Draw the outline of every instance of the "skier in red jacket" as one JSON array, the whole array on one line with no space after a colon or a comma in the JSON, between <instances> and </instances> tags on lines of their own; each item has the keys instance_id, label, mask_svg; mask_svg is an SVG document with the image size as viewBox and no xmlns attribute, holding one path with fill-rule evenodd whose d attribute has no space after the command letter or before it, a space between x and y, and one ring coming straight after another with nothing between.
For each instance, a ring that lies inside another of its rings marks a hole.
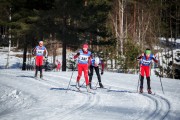
<instances>
[{"instance_id":1,"label":"skier in red jacket","mask_svg":"<svg viewBox=\"0 0 180 120\"><path fill-rule=\"evenodd\" d=\"M35 55L36 64L35 77L37 77L38 70L39 72L40 70L40 78L42 78L43 77L42 70L44 55L46 58L48 53L46 47L43 46L43 41L39 41L39 45L34 48L33 51L33 55Z\"/></svg>"},{"instance_id":2,"label":"skier in red jacket","mask_svg":"<svg viewBox=\"0 0 180 120\"><path fill-rule=\"evenodd\" d=\"M154 55L152 54L150 49L146 49L145 52L146 53L141 53L143 54L136 59L140 60L140 76L141 74L140 81L140 91L138 92L143 93L143 84L144 76L146 73L147 85L147 89L149 94L153 93L151 92L150 79L150 67L152 66L150 66L152 62L152 60L157 63L158 63L158 61Z\"/></svg>"},{"instance_id":3,"label":"skier in red jacket","mask_svg":"<svg viewBox=\"0 0 180 120\"><path fill-rule=\"evenodd\" d=\"M90 91L88 76L88 69L90 65L91 57L91 53L92 52L88 51L88 45L86 44L84 44L82 49L80 50L79 51L74 57L74 59L78 59L78 74L77 78L76 87L78 90L80 87L80 86L79 82L82 75L82 70L84 73L85 80L86 84L87 90L89 93Z\"/></svg>"}]
</instances>

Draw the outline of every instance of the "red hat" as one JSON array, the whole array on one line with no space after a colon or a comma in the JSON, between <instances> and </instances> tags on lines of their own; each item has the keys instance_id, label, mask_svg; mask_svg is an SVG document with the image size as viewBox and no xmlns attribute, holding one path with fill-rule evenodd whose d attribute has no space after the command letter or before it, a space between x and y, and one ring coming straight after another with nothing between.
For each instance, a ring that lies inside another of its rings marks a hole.
<instances>
[{"instance_id":1,"label":"red hat","mask_svg":"<svg viewBox=\"0 0 180 120\"><path fill-rule=\"evenodd\" d=\"M88 48L88 44L83 44L83 48Z\"/></svg>"}]
</instances>

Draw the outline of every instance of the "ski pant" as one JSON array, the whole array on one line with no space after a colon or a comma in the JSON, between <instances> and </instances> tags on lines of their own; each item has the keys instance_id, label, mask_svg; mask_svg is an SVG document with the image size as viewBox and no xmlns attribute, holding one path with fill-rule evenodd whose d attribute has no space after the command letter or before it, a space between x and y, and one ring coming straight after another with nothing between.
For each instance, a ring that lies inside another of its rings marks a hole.
<instances>
[{"instance_id":1,"label":"ski pant","mask_svg":"<svg viewBox=\"0 0 180 120\"><path fill-rule=\"evenodd\" d=\"M141 66L140 69L141 78L140 79L140 88L143 88L144 76L144 72L146 74L147 84L147 89L151 89L150 84L150 66Z\"/></svg>"},{"instance_id":2,"label":"ski pant","mask_svg":"<svg viewBox=\"0 0 180 120\"><path fill-rule=\"evenodd\" d=\"M36 66L42 66L43 64L43 56L36 56Z\"/></svg>"},{"instance_id":3,"label":"ski pant","mask_svg":"<svg viewBox=\"0 0 180 120\"><path fill-rule=\"evenodd\" d=\"M89 82L90 82L92 81L93 73L94 68L98 79L98 82L101 82L101 77L99 71L99 66L96 67L91 65L90 68L89 78Z\"/></svg>"},{"instance_id":4,"label":"ski pant","mask_svg":"<svg viewBox=\"0 0 180 120\"><path fill-rule=\"evenodd\" d=\"M61 65L59 63L56 68L56 71L60 71L60 69Z\"/></svg>"},{"instance_id":5,"label":"ski pant","mask_svg":"<svg viewBox=\"0 0 180 120\"><path fill-rule=\"evenodd\" d=\"M78 72L77 81L79 81L82 75L82 70L84 73L84 74L86 85L89 85L88 74L88 64L78 64Z\"/></svg>"},{"instance_id":6,"label":"ski pant","mask_svg":"<svg viewBox=\"0 0 180 120\"><path fill-rule=\"evenodd\" d=\"M35 75L37 76L38 71L40 71L40 75L42 76L42 70L43 60L43 56L36 56L36 68Z\"/></svg>"},{"instance_id":7,"label":"ski pant","mask_svg":"<svg viewBox=\"0 0 180 120\"><path fill-rule=\"evenodd\" d=\"M140 72L141 76L145 76L143 75L146 74L146 77L150 77L150 66L141 66L140 68Z\"/></svg>"}]
</instances>

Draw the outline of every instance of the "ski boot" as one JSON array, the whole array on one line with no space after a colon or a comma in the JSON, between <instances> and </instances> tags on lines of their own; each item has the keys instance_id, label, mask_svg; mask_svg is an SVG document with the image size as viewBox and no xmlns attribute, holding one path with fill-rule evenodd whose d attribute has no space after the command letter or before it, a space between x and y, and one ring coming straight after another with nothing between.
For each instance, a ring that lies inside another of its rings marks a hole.
<instances>
[{"instance_id":1,"label":"ski boot","mask_svg":"<svg viewBox=\"0 0 180 120\"><path fill-rule=\"evenodd\" d=\"M87 88L87 92L91 92L90 87L88 84L86 87Z\"/></svg>"},{"instance_id":2,"label":"ski boot","mask_svg":"<svg viewBox=\"0 0 180 120\"><path fill-rule=\"evenodd\" d=\"M80 89L80 84L78 80L76 83L76 88L79 89Z\"/></svg>"},{"instance_id":3,"label":"ski boot","mask_svg":"<svg viewBox=\"0 0 180 120\"><path fill-rule=\"evenodd\" d=\"M37 79L37 72L35 72L34 78Z\"/></svg>"},{"instance_id":4,"label":"ski boot","mask_svg":"<svg viewBox=\"0 0 180 120\"><path fill-rule=\"evenodd\" d=\"M34 78L37 78L37 74L36 75L35 73Z\"/></svg>"},{"instance_id":5,"label":"ski boot","mask_svg":"<svg viewBox=\"0 0 180 120\"><path fill-rule=\"evenodd\" d=\"M89 82L89 86L91 90L92 89L91 84L91 82Z\"/></svg>"},{"instance_id":6,"label":"ski boot","mask_svg":"<svg viewBox=\"0 0 180 120\"><path fill-rule=\"evenodd\" d=\"M152 93L151 89L147 89L148 93L148 94L152 94Z\"/></svg>"},{"instance_id":7,"label":"ski boot","mask_svg":"<svg viewBox=\"0 0 180 120\"><path fill-rule=\"evenodd\" d=\"M139 93L143 93L143 88L140 88Z\"/></svg>"},{"instance_id":8,"label":"ski boot","mask_svg":"<svg viewBox=\"0 0 180 120\"><path fill-rule=\"evenodd\" d=\"M43 79L43 75L41 74L40 73L40 78Z\"/></svg>"},{"instance_id":9,"label":"ski boot","mask_svg":"<svg viewBox=\"0 0 180 120\"><path fill-rule=\"evenodd\" d=\"M100 88L104 88L103 84L100 82L99 83Z\"/></svg>"}]
</instances>

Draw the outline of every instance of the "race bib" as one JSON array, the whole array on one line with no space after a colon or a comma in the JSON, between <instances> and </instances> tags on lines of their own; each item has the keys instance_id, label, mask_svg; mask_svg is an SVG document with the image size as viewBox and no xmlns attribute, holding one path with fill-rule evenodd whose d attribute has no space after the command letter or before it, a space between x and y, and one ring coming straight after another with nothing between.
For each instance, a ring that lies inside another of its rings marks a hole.
<instances>
[{"instance_id":1,"label":"race bib","mask_svg":"<svg viewBox=\"0 0 180 120\"><path fill-rule=\"evenodd\" d=\"M87 61L88 61L88 56L80 56L80 61L84 61L82 62Z\"/></svg>"},{"instance_id":2,"label":"race bib","mask_svg":"<svg viewBox=\"0 0 180 120\"><path fill-rule=\"evenodd\" d=\"M142 63L146 65L150 64L151 62L152 61L142 60Z\"/></svg>"},{"instance_id":3,"label":"race bib","mask_svg":"<svg viewBox=\"0 0 180 120\"><path fill-rule=\"evenodd\" d=\"M44 50L36 50L37 55L43 55Z\"/></svg>"}]
</instances>

